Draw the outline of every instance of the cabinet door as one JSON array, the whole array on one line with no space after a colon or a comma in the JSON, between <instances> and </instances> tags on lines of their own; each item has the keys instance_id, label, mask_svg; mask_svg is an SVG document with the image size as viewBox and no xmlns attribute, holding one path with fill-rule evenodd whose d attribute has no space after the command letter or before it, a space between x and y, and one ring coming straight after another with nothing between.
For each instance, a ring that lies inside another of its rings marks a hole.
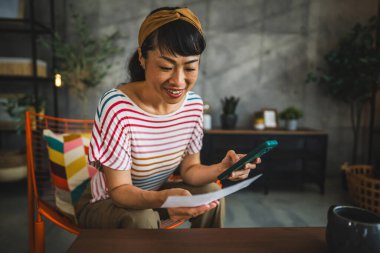
<instances>
[{"instance_id":1,"label":"cabinet door","mask_svg":"<svg viewBox=\"0 0 380 253\"><path fill-rule=\"evenodd\" d=\"M202 161L206 164L211 164L220 162L224 158L226 154L229 150L233 150L237 153L243 153L241 154L247 153L253 149L254 147L258 145L258 141L250 135L245 135L225 134L221 135L215 134L210 135L205 135L204 140L204 145L202 151Z\"/></svg>"}]
</instances>

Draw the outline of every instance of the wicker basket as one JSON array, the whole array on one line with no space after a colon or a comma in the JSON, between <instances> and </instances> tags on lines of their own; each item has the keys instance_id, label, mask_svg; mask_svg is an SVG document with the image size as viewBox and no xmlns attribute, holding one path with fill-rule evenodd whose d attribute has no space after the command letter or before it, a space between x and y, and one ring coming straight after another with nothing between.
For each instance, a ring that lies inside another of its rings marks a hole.
<instances>
[{"instance_id":1,"label":"wicker basket","mask_svg":"<svg viewBox=\"0 0 380 253\"><path fill-rule=\"evenodd\" d=\"M373 167L368 165L350 165L344 164L341 169L345 172L349 194L353 200L354 204L358 206L372 211L380 215L380 180L373 177L374 173Z\"/></svg>"}]
</instances>

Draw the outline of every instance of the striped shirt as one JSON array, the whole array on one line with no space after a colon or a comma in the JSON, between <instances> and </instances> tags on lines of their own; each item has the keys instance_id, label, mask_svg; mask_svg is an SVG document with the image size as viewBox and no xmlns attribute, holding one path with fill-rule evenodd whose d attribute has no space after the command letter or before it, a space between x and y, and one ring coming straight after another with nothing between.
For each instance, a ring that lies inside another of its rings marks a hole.
<instances>
[{"instance_id":1,"label":"striped shirt","mask_svg":"<svg viewBox=\"0 0 380 253\"><path fill-rule=\"evenodd\" d=\"M198 95L191 91L187 93L184 101L179 109L172 113L165 115L155 115L146 112L136 105L128 96L118 89L112 89L104 94L100 99L95 117L89 149L89 163L102 165L117 170L131 170L131 174L133 185L145 190L158 190L167 179L179 165L186 154L194 154L200 152L202 146L203 130L203 101ZM92 202L109 198L105 181L104 173L98 171L91 180Z\"/></svg>"}]
</instances>

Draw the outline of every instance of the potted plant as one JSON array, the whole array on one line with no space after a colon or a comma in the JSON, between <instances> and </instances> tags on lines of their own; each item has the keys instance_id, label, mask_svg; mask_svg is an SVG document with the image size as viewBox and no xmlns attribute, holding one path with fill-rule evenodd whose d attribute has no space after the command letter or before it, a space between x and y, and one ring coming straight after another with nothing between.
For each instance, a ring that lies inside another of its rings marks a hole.
<instances>
[{"instance_id":1,"label":"potted plant","mask_svg":"<svg viewBox=\"0 0 380 253\"><path fill-rule=\"evenodd\" d=\"M335 48L334 48L324 56L325 64L323 68L318 68L316 73L309 73L306 82L314 82L321 86L326 94L346 104L350 112L352 128L353 138L352 163L356 164L358 149L359 137L362 115L364 108L369 103L372 91L379 89L380 50L379 48L375 46L380 34L376 33L377 23L377 17L371 17L365 25L357 23L340 41Z\"/></svg>"},{"instance_id":2,"label":"potted plant","mask_svg":"<svg viewBox=\"0 0 380 253\"><path fill-rule=\"evenodd\" d=\"M221 101L223 109L223 115L222 113L221 118L222 128L225 129L234 129L236 126L237 121L238 117L235 112L239 101L239 98L232 96L230 97L224 97Z\"/></svg>"},{"instance_id":3,"label":"potted plant","mask_svg":"<svg viewBox=\"0 0 380 253\"><path fill-rule=\"evenodd\" d=\"M40 39L41 43L47 47L53 46L55 51L54 55L57 60L57 66L55 71L61 75L63 83L75 91L76 95L86 104L87 98L87 89L95 87L99 85L112 65L106 60L118 53L122 52L121 48L117 46L116 42L119 36L119 32L117 31L109 35L101 37L92 34L84 18L76 13L72 13L71 19L73 30L71 34L72 38L70 41L64 40L56 33L52 42L45 39Z\"/></svg>"},{"instance_id":4,"label":"potted plant","mask_svg":"<svg viewBox=\"0 0 380 253\"><path fill-rule=\"evenodd\" d=\"M17 132L19 135L25 128L25 112L27 111L31 111L35 112L35 100L33 96L27 95L23 94L25 95L20 96L10 97L5 100L0 102L0 104L5 110L12 120L14 121ZM45 102L43 101L42 100L38 106L38 113L43 114L44 114L45 110Z\"/></svg>"},{"instance_id":5,"label":"potted plant","mask_svg":"<svg viewBox=\"0 0 380 253\"><path fill-rule=\"evenodd\" d=\"M297 130L298 126L298 120L303 117L303 111L293 106L290 106L283 110L279 115L280 119L285 120L285 123L286 129L291 130Z\"/></svg>"}]
</instances>

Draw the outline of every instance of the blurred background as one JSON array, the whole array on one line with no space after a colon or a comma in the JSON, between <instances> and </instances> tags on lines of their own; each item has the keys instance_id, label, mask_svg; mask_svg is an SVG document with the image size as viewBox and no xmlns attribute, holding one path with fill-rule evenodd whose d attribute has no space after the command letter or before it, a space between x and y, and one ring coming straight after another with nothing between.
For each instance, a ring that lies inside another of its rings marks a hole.
<instances>
[{"instance_id":1,"label":"blurred background","mask_svg":"<svg viewBox=\"0 0 380 253\"><path fill-rule=\"evenodd\" d=\"M327 174L336 174L341 163L352 160L352 151L353 139L349 106L338 97L330 96L316 83L305 83L308 74L326 66L324 58L327 53L336 48L340 40L347 36L356 23L366 24L368 19L377 14L378 1L374 0L355 1L321 0L242 0L230 1L226 0L184 1L99 1L67 1L54 1L54 19L55 31L65 43L74 45L78 40L78 28L75 24L74 15L78 15L86 22L85 26L92 38L104 39L118 31L113 44L121 49L117 53L101 59L101 65L111 64L106 75L91 87L87 89L85 98L78 96L78 90L70 88L70 84L64 82L62 87L57 90L57 101L56 112L58 116L73 118L93 118L98 99L105 91L128 80L126 69L126 63L137 47L137 37L140 24L150 11L161 6L186 6L192 9L200 18L206 35L207 47L202 57L200 76L194 91L203 97L204 101L211 106L212 128L221 128L220 115L222 111L221 98L228 96L240 97L240 101L236 111L239 116L237 128L252 129L254 113L264 108L272 108L280 112L291 105L303 109L304 115L300 123L304 127L323 129L329 134ZM1 32L0 56L4 58L15 57L31 58L31 42L29 34ZM363 112L359 131L361 137L357 144L359 162L368 162L370 111L370 102L363 105ZM60 60L56 58L53 68L51 50L37 39L36 46L36 57L47 63L47 76L52 77L59 69ZM47 26L51 26L51 14L49 0L35 0L35 18ZM54 111L52 84L40 85L39 96L46 101L46 113L52 115ZM28 87L16 88L14 83L9 82L0 86L1 92L23 92L28 88L30 93L34 93L33 84L23 84ZM30 2L26 0L23 17L30 17ZM49 42L49 34L37 34L36 37L42 37ZM373 138L379 138L377 133Z\"/></svg>"},{"instance_id":2,"label":"blurred background","mask_svg":"<svg viewBox=\"0 0 380 253\"><path fill-rule=\"evenodd\" d=\"M378 21L379 0L195 0L191 1L149 0L55 0L1 0L0 6L0 142L2 167L7 168L7 163L16 163L15 168L26 162L16 156L25 151L25 137L22 132L22 114L26 109L66 118L93 119L99 98L108 90L129 80L125 65L137 48L138 29L146 16L155 8L166 6L187 6L200 18L206 37L207 47L201 58L200 75L194 91L199 94L207 105L207 113L211 119L209 130L222 129L221 115L225 104L221 100L232 96L239 99L234 111L238 118L235 130L258 130L263 119L265 128L273 118L264 116L265 111L274 112L275 129L285 129L284 120L290 119L283 112L290 107L298 109L298 130L315 129L323 132L327 142L322 151L325 155L326 191L324 197L313 191L302 192L297 197L285 189L264 195L259 191L255 193L256 203L267 200L271 202L262 204L265 208L257 211L263 215L272 207L291 200L314 199L310 206L321 205L323 215L317 220L312 220L319 215L305 212L302 219L291 219L284 223L256 223L249 213L240 220L229 211L229 226L262 226L323 225L328 205L339 202L349 203L341 174L341 164L348 163L378 165L380 156L380 105L378 80L380 63ZM24 185L25 169L3 181L1 208L6 213L6 189L14 189L14 197L21 207L26 205L26 195ZM245 191L233 201L245 202ZM17 154L12 153L16 162L6 160L15 149ZM273 217L291 216L276 212ZM69 236L67 246L75 238ZM283 206L281 210L287 210L290 206Z\"/></svg>"}]
</instances>

